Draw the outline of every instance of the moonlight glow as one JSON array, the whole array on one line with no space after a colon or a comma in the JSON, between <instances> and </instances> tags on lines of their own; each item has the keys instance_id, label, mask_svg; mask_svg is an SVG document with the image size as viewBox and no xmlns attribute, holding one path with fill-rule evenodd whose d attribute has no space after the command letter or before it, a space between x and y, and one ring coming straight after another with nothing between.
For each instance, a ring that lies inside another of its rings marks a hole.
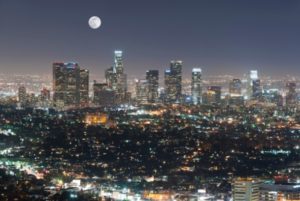
<instances>
[{"instance_id":1,"label":"moonlight glow","mask_svg":"<svg viewBox=\"0 0 300 201\"><path fill-rule=\"evenodd\" d=\"M90 27L90 28L94 29L98 29L101 25L101 19L97 16L94 16L90 17L90 18L88 22Z\"/></svg>"}]
</instances>

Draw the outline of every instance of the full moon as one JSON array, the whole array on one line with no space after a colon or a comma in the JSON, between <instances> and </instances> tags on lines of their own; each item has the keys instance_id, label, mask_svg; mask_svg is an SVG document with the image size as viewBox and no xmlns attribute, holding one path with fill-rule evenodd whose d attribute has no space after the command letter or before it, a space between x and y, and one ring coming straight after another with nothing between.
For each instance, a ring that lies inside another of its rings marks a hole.
<instances>
[{"instance_id":1,"label":"full moon","mask_svg":"<svg viewBox=\"0 0 300 201\"><path fill-rule=\"evenodd\" d=\"M98 29L101 25L101 19L97 16L94 16L90 17L90 18L88 22L90 27L90 28L94 29Z\"/></svg>"}]
</instances>

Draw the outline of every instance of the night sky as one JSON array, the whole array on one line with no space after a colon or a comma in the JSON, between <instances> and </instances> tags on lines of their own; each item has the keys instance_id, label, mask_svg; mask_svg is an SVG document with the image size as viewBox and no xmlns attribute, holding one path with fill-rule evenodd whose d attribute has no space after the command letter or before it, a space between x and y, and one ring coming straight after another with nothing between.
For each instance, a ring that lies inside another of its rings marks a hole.
<instances>
[{"instance_id":1,"label":"night sky","mask_svg":"<svg viewBox=\"0 0 300 201\"><path fill-rule=\"evenodd\" d=\"M177 59L184 60L184 74L190 73L192 67L198 66L202 67L204 73L209 75L222 74L241 75L251 69L258 69L263 75L282 75L289 74L300 75L300 1L296 0L187 0L77 0L0 0L0 73L37 74L51 73L52 61L77 61L83 67L88 68L93 75L103 77L105 69L112 65L114 49L120 49L124 51L125 72L133 76L144 76L146 69L158 69L162 70L168 66L170 60ZM102 20L102 26L96 30L89 28L88 23L89 16L98 15Z\"/></svg>"}]
</instances>

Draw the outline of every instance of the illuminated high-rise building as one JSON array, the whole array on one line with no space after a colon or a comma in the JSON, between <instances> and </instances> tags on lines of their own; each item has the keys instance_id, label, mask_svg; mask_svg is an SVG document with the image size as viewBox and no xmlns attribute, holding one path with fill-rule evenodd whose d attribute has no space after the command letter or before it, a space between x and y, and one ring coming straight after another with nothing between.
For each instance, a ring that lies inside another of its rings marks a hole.
<instances>
[{"instance_id":1,"label":"illuminated high-rise building","mask_svg":"<svg viewBox=\"0 0 300 201\"><path fill-rule=\"evenodd\" d=\"M220 102L221 104L221 94L222 90L221 86L210 86L209 88L208 86L208 91L213 93L215 96L215 103L219 104Z\"/></svg>"},{"instance_id":2,"label":"illuminated high-rise building","mask_svg":"<svg viewBox=\"0 0 300 201\"><path fill-rule=\"evenodd\" d=\"M164 100L167 104L168 103L170 102L171 94L170 96L171 92L171 71L172 70L168 69L166 71L165 69L164 76L164 81L165 85L164 92Z\"/></svg>"},{"instance_id":3,"label":"illuminated high-rise building","mask_svg":"<svg viewBox=\"0 0 300 201\"><path fill-rule=\"evenodd\" d=\"M119 50L115 50L117 51L114 51L114 66L117 74L122 74L124 73L123 62L123 52Z\"/></svg>"},{"instance_id":4,"label":"illuminated high-rise building","mask_svg":"<svg viewBox=\"0 0 300 201\"><path fill-rule=\"evenodd\" d=\"M221 86L209 86L208 88L207 86L207 91L204 93L203 98L203 103L208 104L220 104L221 102Z\"/></svg>"},{"instance_id":5,"label":"illuminated high-rise building","mask_svg":"<svg viewBox=\"0 0 300 201\"><path fill-rule=\"evenodd\" d=\"M256 70L251 70L247 80L248 84L247 89L247 99L259 97L262 93L261 85L260 80L258 76L258 71Z\"/></svg>"},{"instance_id":6,"label":"illuminated high-rise building","mask_svg":"<svg viewBox=\"0 0 300 201\"><path fill-rule=\"evenodd\" d=\"M253 80L252 85L252 97L259 97L262 93L262 91L260 79L256 79L258 80Z\"/></svg>"},{"instance_id":7,"label":"illuminated high-rise building","mask_svg":"<svg viewBox=\"0 0 300 201\"><path fill-rule=\"evenodd\" d=\"M53 85L54 95L53 97L55 105L60 107L77 105L79 104L79 85L80 69L78 64L76 63L54 63L53 66Z\"/></svg>"},{"instance_id":8,"label":"illuminated high-rise building","mask_svg":"<svg viewBox=\"0 0 300 201\"><path fill-rule=\"evenodd\" d=\"M149 91L149 85L147 80L137 80L136 83L136 100L138 104L143 104L148 103Z\"/></svg>"},{"instance_id":9,"label":"illuminated high-rise building","mask_svg":"<svg viewBox=\"0 0 300 201\"><path fill-rule=\"evenodd\" d=\"M191 85L192 99L194 105L196 105L202 103L202 69L200 68L193 68L192 73L192 81Z\"/></svg>"},{"instance_id":10,"label":"illuminated high-rise building","mask_svg":"<svg viewBox=\"0 0 300 201\"><path fill-rule=\"evenodd\" d=\"M259 79L258 76L258 71L256 70L250 70L250 72L249 76L251 80L255 80Z\"/></svg>"},{"instance_id":11,"label":"illuminated high-rise building","mask_svg":"<svg viewBox=\"0 0 300 201\"><path fill-rule=\"evenodd\" d=\"M123 60L123 52L119 50L116 50L114 53L114 72L116 72L116 79L117 83L116 88L116 94L120 102L123 102L127 89L127 76L128 75L124 74Z\"/></svg>"},{"instance_id":12,"label":"illuminated high-rise building","mask_svg":"<svg viewBox=\"0 0 300 201\"><path fill-rule=\"evenodd\" d=\"M182 85L182 61L171 61L170 66L170 68L165 71L165 92L166 100L164 100L168 103L173 103L180 102L181 97Z\"/></svg>"},{"instance_id":13,"label":"illuminated high-rise building","mask_svg":"<svg viewBox=\"0 0 300 201\"><path fill-rule=\"evenodd\" d=\"M50 96L50 90L46 89L48 88L43 88L40 93L40 94L38 102L38 106L43 107L50 107L51 103Z\"/></svg>"},{"instance_id":14,"label":"illuminated high-rise building","mask_svg":"<svg viewBox=\"0 0 300 201\"><path fill-rule=\"evenodd\" d=\"M112 67L108 68L105 72L106 84L107 82L108 87L112 89L112 90L116 90L117 86L117 75L114 67Z\"/></svg>"},{"instance_id":15,"label":"illuminated high-rise building","mask_svg":"<svg viewBox=\"0 0 300 201\"><path fill-rule=\"evenodd\" d=\"M234 79L230 81L229 86L229 92L231 96L240 96L242 91L242 83L240 79Z\"/></svg>"},{"instance_id":16,"label":"illuminated high-rise building","mask_svg":"<svg viewBox=\"0 0 300 201\"><path fill-rule=\"evenodd\" d=\"M19 103L23 106L25 105L27 101L27 97L26 88L24 86L20 86L18 89L18 97Z\"/></svg>"},{"instance_id":17,"label":"illuminated high-rise building","mask_svg":"<svg viewBox=\"0 0 300 201\"><path fill-rule=\"evenodd\" d=\"M253 95L253 91L252 87L253 85L253 81L258 79L258 74L257 70L251 70L247 78L247 94L246 98L249 99L251 99Z\"/></svg>"},{"instance_id":18,"label":"illuminated high-rise building","mask_svg":"<svg viewBox=\"0 0 300 201\"><path fill-rule=\"evenodd\" d=\"M88 97L88 86L88 71L84 70L79 67L78 63L71 62L67 63L58 63L53 63L53 89L54 93L53 98L55 107L75 106L79 106L81 101L86 101ZM83 96L81 100L81 95Z\"/></svg>"},{"instance_id":19,"label":"illuminated high-rise building","mask_svg":"<svg viewBox=\"0 0 300 201\"><path fill-rule=\"evenodd\" d=\"M159 78L159 71L157 70L148 70L146 73L146 79L148 83L148 101L149 103L153 103L157 101L158 100L158 96Z\"/></svg>"},{"instance_id":20,"label":"illuminated high-rise building","mask_svg":"<svg viewBox=\"0 0 300 201\"><path fill-rule=\"evenodd\" d=\"M114 62L113 66L106 70L105 74L107 85L108 83L108 87L114 91L115 91L117 102L121 103L122 101L123 103L126 98L127 86L127 76L124 72L123 59L123 52L119 50L116 50L114 53Z\"/></svg>"},{"instance_id":21,"label":"illuminated high-rise building","mask_svg":"<svg viewBox=\"0 0 300 201\"><path fill-rule=\"evenodd\" d=\"M41 91L40 97L41 101L49 101L50 99L50 90L46 89L48 88L43 88Z\"/></svg>"},{"instance_id":22,"label":"illuminated high-rise building","mask_svg":"<svg viewBox=\"0 0 300 201\"><path fill-rule=\"evenodd\" d=\"M229 96L227 96L228 104L234 106L239 105L243 105L244 103L244 96L242 96L242 83L240 79L235 79L237 78L233 79L232 79L229 84Z\"/></svg>"},{"instance_id":23,"label":"illuminated high-rise building","mask_svg":"<svg viewBox=\"0 0 300 201\"><path fill-rule=\"evenodd\" d=\"M239 178L235 180L233 184L233 201L259 201L260 195L260 188L261 182L258 180L251 178Z\"/></svg>"},{"instance_id":24,"label":"illuminated high-rise building","mask_svg":"<svg viewBox=\"0 0 300 201\"><path fill-rule=\"evenodd\" d=\"M80 92L80 105L83 106L88 106L89 100L89 71L86 69L80 69L80 84L79 88Z\"/></svg>"},{"instance_id":25,"label":"illuminated high-rise building","mask_svg":"<svg viewBox=\"0 0 300 201\"><path fill-rule=\"evenodd\" d=\"M120 102L124 102L127 90L127 75L123 73L124 74L117 74L117 96Z\"/></svg>"},{"instance_id":26,"label":"illuminated high-rise building","mask_svg":"<svg viewBox=\"0 0 300 201\"><path fill-rule=\"evenodd\" d=\"M94 94L93 103L97 106L110 106L115 104L115 91L112 90L107 84L108 83L98 83L94 82L93 87Z\"/></svg>"},{"instance_id":27,"label":"illuminated high-rise building","mask_svg":"<svg viewBox=\"0 0 300 201\"><path fill-rule=\"evenodd\" d=\"M290 82L286 84L287 91L286 98L286 105L289 106L296 106L298 101L297 100L296 84L295 82Z\"/></svg>"}]
</instances>

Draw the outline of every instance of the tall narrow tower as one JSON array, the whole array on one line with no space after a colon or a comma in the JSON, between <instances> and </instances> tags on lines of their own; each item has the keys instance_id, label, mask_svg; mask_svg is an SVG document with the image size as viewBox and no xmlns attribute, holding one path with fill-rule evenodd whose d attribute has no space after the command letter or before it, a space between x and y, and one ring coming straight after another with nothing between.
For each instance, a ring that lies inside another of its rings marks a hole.
<instances>
[{"instance_id":1,"label":"tall narrow tower","mask_svg":"<svg viewBox=\"0 0 300 201\"><path fill-rule=\"evenodd\" d=\"M115 72L118 74L123 74L124 70L123 65L123 52L119 50L115 50L114 53L114 64Z\"/></svg>"},{"instance_id":2,"label":"tall narrow tower","mask_svg":"<svg viewBox=\"0 0 300 201\"><path fill-rule=\"evenodd\" d=\"M191 82L192 98L193 104L196 105L202 103L202 69L200 68L193 68L192 73L192 84Z\"/></svg>"},{"instance_id":3,"label":"tall narrow tower","mask_svg":"<svg viewBox=\"0 0 300 201\"><path fill-rule=\"evenodd\" d=\"M170 68L165 71L165 88L166 102L168 103L172 103L179 102L181 98L182 84L182 61L176 60L178 61L171 61L170 66Z\"/></svg>"},{"instance_id":4,"label":"tall narrow tower","mask_svg":"<svg viewBox=\"0 0 300 201\"><path fill-rule=\"evenodd\" d=\"M152 103L156 102L158 98L158 94L159 78L159 71L157 70L148 70L146 73L146 79L148 83L148 102Z\"/></svg>"},{"instance_id":5,"label":"tall narrow tower","mask_svg":"<svg viewBox=\"0 0 300 201\"><path fill-rule=\"evenodd\" d=\"M114 59L113 66L107 69L105 73L106 79L107 84L109 88L113 91L116 97L115 96L116 103L120 103L124 101L126 96L127 88L127 76L124 72L123 59L123 53L121 50L118 50L114 51Z\"/></svg>"}]
</instances>

